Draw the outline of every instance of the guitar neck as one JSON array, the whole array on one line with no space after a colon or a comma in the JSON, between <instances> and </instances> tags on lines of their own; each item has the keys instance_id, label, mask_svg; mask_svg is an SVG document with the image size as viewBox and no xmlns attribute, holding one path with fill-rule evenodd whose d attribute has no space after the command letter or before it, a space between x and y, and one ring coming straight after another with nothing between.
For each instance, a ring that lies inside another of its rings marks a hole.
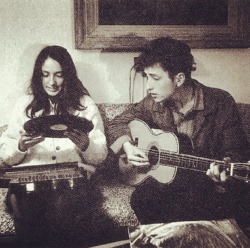
<instances>
[{"instance_id":1,"label":"guitar neck","mask_svg":"<svg viewBox=\"0 0 250 248\"><path fill-rule=\"evenodd\" d=\"M153 131L145 122L136 119L129 124L130 131L133 139L139 148L145 152L148 156L150 164L153 168L151 171L156 170L158 164L161 165L160 168L165 167L177 167L204 172L205 172L210 168L210 164L214 162L221 168L226 171L229 175L247 182L250 181L250 165L243 163L226 163L223 161L217 160L186 154L180 154L178 153L180 145L179 142L179 138L174 134L170 132L164 132L159 130L159 132ZM184 143L186 147L192 146L191 141L190 143L185 141Z\"/></svg>"},{"instance_id":2,"label":"guitar neck","mask_svg":"<svg viewBox=\"0 0 250 248\"><path fill-rule=\"evenodd\" d=\"M223 161L208 159L185 154L178 154L173 152L169 152L161 150L160 153L160 164L164 165L165 164L169 166L175 166L199 171L206 172L210 167L210 163L215 162L220 166L226 166L224 162Z\"/></svg>"}]
</instances>

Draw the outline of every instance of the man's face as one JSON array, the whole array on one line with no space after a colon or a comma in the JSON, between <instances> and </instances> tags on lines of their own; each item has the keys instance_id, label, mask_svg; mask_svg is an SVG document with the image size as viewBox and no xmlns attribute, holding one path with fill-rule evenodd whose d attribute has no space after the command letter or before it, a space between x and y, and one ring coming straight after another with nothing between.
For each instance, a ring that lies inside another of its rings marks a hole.
<instances>
[{"instance_id":1,"label":"man's face","mask_svg":"<svg viewBox=\"0 0 250 248\"><path fill-rule=\"evenodd\" d=\"M168 72L163 70L163 69L160 64L155 64L154 66L148 67L144 69L144 76L146 76L147 80L147 89L149 95L150 93L152 97L156 102L160 102L166 99L169 99L175 92L177 85L177 83L170 78Z\"/></svg>"}]
</instances>

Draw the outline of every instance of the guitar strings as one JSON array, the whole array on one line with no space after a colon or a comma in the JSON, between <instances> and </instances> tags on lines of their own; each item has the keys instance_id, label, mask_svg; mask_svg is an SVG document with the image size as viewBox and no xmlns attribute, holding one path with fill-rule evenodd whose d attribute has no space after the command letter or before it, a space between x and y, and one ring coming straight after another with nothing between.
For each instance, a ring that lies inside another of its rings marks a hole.
<instances>
[{"instance_id":1,"label":"guitar strings","mask_svg":"<svg viewBox=\"0 0 250 248\"><path fill-rule=\"evenodd\" d=\"M208 169L210 165L210 163L215 162L224 167L225 168L230 168L231 166L222 161L216 160L212 160L207 158L203 158L197 157L191 155L185 154L180 154L173 152L169 151L161 150L156 151L147 149L139 148L143 151L148 155L153 156L159 158L160 156L160 161L166 159L167 161L165 162L175 162L178 164L179 164L181 159L187 159L186 163L188 163L192 162L197 164L195 166L199 167L199 166L203 167L208 166L207 170ZM241 163L233 163L235 169L245 169L250 172L250 165ZM203 162L207 163L207 165L203 165L198 163ZM203 161L198 161L201 160Z\"/></svg>"}]
</instances>

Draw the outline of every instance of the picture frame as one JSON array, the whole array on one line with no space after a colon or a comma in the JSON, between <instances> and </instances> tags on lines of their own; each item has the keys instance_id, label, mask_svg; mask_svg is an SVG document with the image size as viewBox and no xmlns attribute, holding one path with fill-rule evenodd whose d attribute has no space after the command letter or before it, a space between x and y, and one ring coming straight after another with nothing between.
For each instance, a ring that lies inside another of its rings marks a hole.
<instances>
[{"instance_id":1,"label":"picture frame","mask_svg":"<svg viewBox=\"0 0 250 248\"><path fill-rule=\"evenodd\" d=\"M99 25L99 7L98 0L74 0L74 14L75 36L75 48L82 50L122 51L138 51L150 40L163 36L170 36L174 38L179 39L189 44L191 48L245 48L250 46L249 37L250 26L249 28L250 14L249 1L241 0L228 0L228 10L227 25Z\"/></svg>"}]
</instances>

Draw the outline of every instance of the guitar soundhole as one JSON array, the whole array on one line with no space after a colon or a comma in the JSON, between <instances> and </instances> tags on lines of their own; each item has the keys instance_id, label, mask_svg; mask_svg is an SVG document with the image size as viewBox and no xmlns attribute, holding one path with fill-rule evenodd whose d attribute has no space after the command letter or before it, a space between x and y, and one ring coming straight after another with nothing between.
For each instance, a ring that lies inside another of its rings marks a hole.
<instances>
[{"instance_id":1,"label":"guitar soundhole","mask_svg":"<svg viewBox=\"0 0 250 248\"><path fill-rule=\"evenodd\" d=\"M156 165L158 163L159 157L159 151L157 147L156 146L152 146L149 150L148 155L149 161L151 165Z\"/></svg>"}]
</instances>

